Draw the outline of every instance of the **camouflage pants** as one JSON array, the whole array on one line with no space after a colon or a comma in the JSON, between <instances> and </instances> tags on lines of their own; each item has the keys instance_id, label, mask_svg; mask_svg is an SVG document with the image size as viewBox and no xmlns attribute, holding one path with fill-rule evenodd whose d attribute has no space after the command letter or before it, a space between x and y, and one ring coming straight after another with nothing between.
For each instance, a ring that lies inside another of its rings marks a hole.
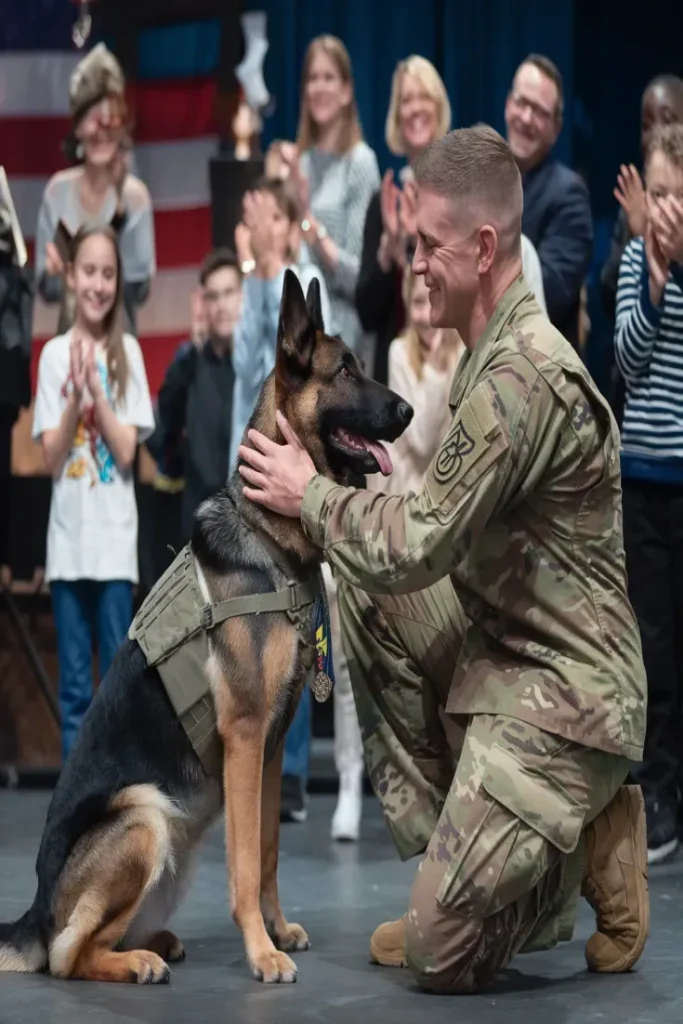
<instances>
[{"instance_id":1,"label":"camouflage pants","mask_svg":"<svg viewBox=\"0 0 683 1024\"><path fill-rule=\"evenodd\" d=\"M548 948L571 937L583 872L583 829L610 803L629 772L627 760L570 742L515 719L494 715L475 715L459 731L443 713L459 648L467 623L449 579L421 592L396 596L369 595L340 581L339 602L343 636L362 733L367 768L401 858L422 854L412 889L406 921L407 960L421 987L440 992L473 992L487 985L516 953Z\"/></svg>"}]
</instances>

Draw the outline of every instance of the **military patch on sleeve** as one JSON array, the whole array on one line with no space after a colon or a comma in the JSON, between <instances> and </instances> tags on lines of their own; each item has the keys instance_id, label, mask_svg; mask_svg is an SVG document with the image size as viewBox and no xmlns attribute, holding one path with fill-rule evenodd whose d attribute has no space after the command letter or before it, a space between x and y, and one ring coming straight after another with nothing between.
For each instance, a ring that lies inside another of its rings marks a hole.
<instances>
[{"instance_id":1,"label":"military patch on sleeve","mask_svg":"<svg viewBox=\"0 0 683 1024\"><path fill-rule=\"evenodd\" d=\"M468 432L467 427L460 418L449 433L437 456L434 468L434 476L441 483L446 483L452 478L457 475L464 459L475 450L475 440Z\"/></svg>"},{"instance_id":2,"label":"military patch on sleeve","mask_svg":"<svg viewBox=\"0 0 683 1024\"><path fill-rule=\"evenodd\" d=\"M465 494L469 494L490 467L502 457L508 446L488 389L478 386L456 411L452 425L433 460L425 481L425 489L431 503L432 511L445 521L458 506Z\"/></svg>"}]
</instances>

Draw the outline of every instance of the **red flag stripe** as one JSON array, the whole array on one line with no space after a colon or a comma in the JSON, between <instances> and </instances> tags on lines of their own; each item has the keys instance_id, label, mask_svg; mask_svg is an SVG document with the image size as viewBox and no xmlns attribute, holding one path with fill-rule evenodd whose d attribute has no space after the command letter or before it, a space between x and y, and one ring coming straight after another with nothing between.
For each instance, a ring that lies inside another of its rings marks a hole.
<instances>
[{"instance_id":1,"label":"red flag stripe","mask_svg":"<svg viewBox=\"0 0 683 1024\"><path fill-rule=\"evenodd\" d=\"M70 118L41 116L31 117L2 116L0 120L0 135L2 151L2 162L8 176L49 176L68 165L62 147L71 125Z\"/></svg>"},{"instance_id":2,"label":"red flag stripe","mask_svg":"<svg viewBox=\"0 0 683 1024\"><path fill-rule=\"evenodd\" d=\"M129 90L129 100L134 121L133 134L136 143L177 141L217 134L216 109L217 84L215 80L199 78L179 81L137 82Z\"/></svg>"},{"instance_id":3,"label":"red flag stripe","mask_svg":"<svg viewBox=\"0 0 683 1024\"><path fill-rule=\"evenodd\" d=\"M160 211L154 212L155 238L158 268L162 269L195 266L200 264L212 246L211 207L201 207L195 209Z\"/></svg>"}]
</instances>

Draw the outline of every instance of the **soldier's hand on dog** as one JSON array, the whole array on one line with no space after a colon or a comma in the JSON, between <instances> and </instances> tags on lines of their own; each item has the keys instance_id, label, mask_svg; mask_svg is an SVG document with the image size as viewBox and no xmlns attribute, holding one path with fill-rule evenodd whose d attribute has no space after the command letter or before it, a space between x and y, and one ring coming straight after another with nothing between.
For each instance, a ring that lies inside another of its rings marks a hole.
<instances>
[{"instance_id":1,"label":"soldier's hand on dog","mask_svg":"<svg viewBox=\"0 0 683 1024\"><path fill-rule=\"evenodd\" d=\"M256 430L249 430L247 436L254 448L242 445L238 449L238 457L249 465L239 465L239 471L243 478L253 486L243 486L243 492L246 497L281 515L297 518L301 515L304 494L308 485L317 472L311 458L281 412L277 410L276 421L286 443L282 445L274 442Z\"/></svg>"}]
</instances>

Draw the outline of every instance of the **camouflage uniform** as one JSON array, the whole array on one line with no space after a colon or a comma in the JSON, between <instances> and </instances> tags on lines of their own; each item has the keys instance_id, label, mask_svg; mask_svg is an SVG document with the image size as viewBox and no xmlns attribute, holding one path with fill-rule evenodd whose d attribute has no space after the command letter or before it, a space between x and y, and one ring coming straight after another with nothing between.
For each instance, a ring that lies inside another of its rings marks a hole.
<instances>
[{"instance_id":1,"label":"camouflage uniform","mask_svg":"<svg viewBox=\"0 0 683 1024\"><path fill-rule=\"evenodd\" d=\"M344 488L317 476L306 491L301 522L340 576L340 612L369 771L400 855L405 858L424 851L411 897L406 929L408 962L425 988L469 992L484 985L520 950L546 948L571 934L582 873L582 831L608 805L627 776L629 759L641 760L645 725L646 683L637 624L627 594L622 534L618 431L611 413L573 349L548 322L521 277L506 291L475 349L464 357L449 397L454 423L431 464L421 494L395 498ZM461 752L445 712L466 728Z\"/></svg>"}]
</instances>

